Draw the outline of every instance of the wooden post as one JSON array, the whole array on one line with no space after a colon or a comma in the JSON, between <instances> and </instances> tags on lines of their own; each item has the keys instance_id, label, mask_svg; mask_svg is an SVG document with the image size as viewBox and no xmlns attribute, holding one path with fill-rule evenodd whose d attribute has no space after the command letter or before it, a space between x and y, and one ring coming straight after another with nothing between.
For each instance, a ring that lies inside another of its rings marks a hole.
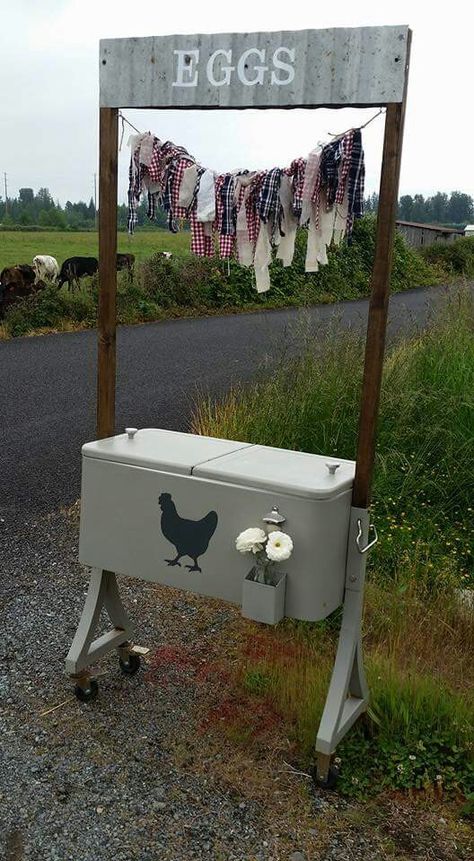
<instances>
[{"instance_id":1,"label":"wooden post","mask_svg":"<svg viewBox=\"0 0 474 861\"><path fill-rule=\"evenodd\" d=\"M97 400L97 438L112 436L115 432L116 335L116 288L117 284L116 263L117 235L117 183L118 161L118 110L114 108L100 108L99 169L99 292L98 337Z\"/></svg>"},{"instance_id":2,"label":"wooden post","mask_svg":"<svg viewBox=\"0 0 474 861\"><path fill-rule=\"evenodd\" d=\"M369 311L362 392L356 467L352 501L354 507L367 508L369 504L375 451L376 426L380 397L392 261L393 246L397 208L405 107L405 101L387 106L377 223L376 246Z\"/></svg>"}]
</instances>

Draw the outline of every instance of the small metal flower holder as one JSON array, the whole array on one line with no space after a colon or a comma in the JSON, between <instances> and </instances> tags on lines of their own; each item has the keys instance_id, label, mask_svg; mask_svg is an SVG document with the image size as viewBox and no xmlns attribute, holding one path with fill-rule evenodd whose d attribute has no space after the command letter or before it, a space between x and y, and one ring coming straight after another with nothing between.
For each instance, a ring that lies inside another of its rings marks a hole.
<instances>
[{"instance_id":1,"label":"small metal flower holder","mask_svg":"<svg viewBox=\"0 0 474 861\"><path fill-rule=\"evenodd\" d=\"M243 583L242 604L242 615L253 620L272 625L276 625L284 616L285 606L286 574L275 570L271 564L262 566L257 563L246 576ZM274 505L270 513L266 514L262 519L266 525L267 533L280 529L286 519L279 511L278 506Z\"/></svg>"},{"instance_id":2,"label":"small metal flower holder","mask_svg":"<svg viewBox=\"0 0 474 861\"><path fill-rule=\"evenodd\" d=\"M255 621L275 625L284 617L285 603L286 573L272 572L273 583L262 583L255 580L256 569L254 566L243 581L242 604L242 615Z\"/></svg>"}]
</instances>

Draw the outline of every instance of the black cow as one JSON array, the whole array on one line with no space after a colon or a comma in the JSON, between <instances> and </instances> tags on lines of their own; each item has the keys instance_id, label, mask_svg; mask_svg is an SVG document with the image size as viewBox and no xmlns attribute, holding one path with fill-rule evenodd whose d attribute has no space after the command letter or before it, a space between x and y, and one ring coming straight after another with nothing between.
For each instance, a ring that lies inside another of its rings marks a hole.
<instances>
[{"instance_id":1,"label":"black cow","mask_svg":"<svg viewBox=\"0 0 474 861\"><path fill-rule=\"evenodd\" d=\"M3 315L8 306L20 299L30 295L45 287L44 282L38 281L35 285L36 274L33 268L27 264L21 264L16 266L4 268L0 274L0 316L4 316Z\"/></svg>"},{"instance_id":2,"label":"black cow","mask_svg":"<svg viewBox=\"0 0 474 861\"><path fill-rule=\"evenodd\" d=\"M135 255L130 253L117 253L116 260L116 270L118 271L127 270L131 279L133 280L133 275L135 260Z\"/></svg>"},{"instance_id":3,"label":"black cow","mask_svg":"<svg viewBox=\"0 0 474 861\"><path fill-rule=\"evenodd\" d=\"M98 260L93 257L72 257L65 260L61 267L57 282L60 288L67 281L69 291L75 287L79 288L79 282L82 277L94 275L98 270Z\"/></svg>"}]
</instances>

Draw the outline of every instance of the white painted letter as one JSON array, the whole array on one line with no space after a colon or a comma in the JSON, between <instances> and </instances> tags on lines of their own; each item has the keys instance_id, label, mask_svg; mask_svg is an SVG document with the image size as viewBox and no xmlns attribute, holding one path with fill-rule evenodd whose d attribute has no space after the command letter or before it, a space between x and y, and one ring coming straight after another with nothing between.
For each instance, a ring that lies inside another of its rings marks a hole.
<instances>
[{"instance_id":1,"label":"white painted letter","mask_svg":"<svg viewBox=\"0 0 474 861\"><path fill-rule=\"evenodd\" d=\"M197 66L199 59L199 50L173 50L177 58L176 81L172 82L172 86L187 87L196 87L198 83L198 71L193 68L193 59ZM189 78L185 81L185 75Z\"/></svg>"},{"instance_id":2,"label":"white painted letter","mask_svg":"<svg viewBox=\"0 0 474 861\"><path fill-rule=\"evenodd\" d=\"M294 79L295 73L294 67L280 60L278 55L283 52L287 54L293 64L295 61L295 49L289 49L285 47L278 47L273 54L273 63L276 69L279 69L288 73L288 76L284 79L277 77L275 71L272 71L271 78L271 84L284 85L291 83Z\"/></svg>"},{"instance_id":3,"label":"white painted letter","mask_svg":"<svg viewBox=\"0 0 474 861\"><path fill-rule=\"evenodd\" d=\"M222 55L229 64L232 58L232 50L217 49L209 58L206 69L208 81L214 86L230 85L231 72L235 70L235 66L222 66L221 70L224 74L224 78L219 80L216 79L214 73L214 63L218 55Z\"/></svg>"},{"instance_id":4,"label":"white painted letter","mask_svg":"<svg viewBox=\"0 0 474 861\"><path fill-rule=\"evenodd\" d=\"M268 66L254 66L254 70L257 72L256 77L250 79L246 76L245 72L247 60L251 54L255 54L261 62L265 62L265 49L261 50L254 48L250 48L243 53L239 60L237 70L239 79L244 85L249 86L257 84L263 85L264 81L264 73L268 70Z\"/></svg>"}]
</instances>

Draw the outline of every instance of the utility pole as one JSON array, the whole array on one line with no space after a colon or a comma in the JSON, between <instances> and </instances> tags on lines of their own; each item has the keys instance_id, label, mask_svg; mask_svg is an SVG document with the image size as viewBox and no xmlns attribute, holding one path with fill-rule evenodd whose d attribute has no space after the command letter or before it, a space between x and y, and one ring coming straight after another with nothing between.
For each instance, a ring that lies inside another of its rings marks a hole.
<instances>
[{"instance_id":1,"label":"utility pole","mask_svg":"<svg viewBox=\"0 0 474 861\"><path fill-rule=\"evenodd\" d=\"M95 218L95 225L97 229L97 200L96 183L97 175L98 174L94 173L94 198Z\"/></svg>"},{"instance_id":2,"label":"utility pole","mask_svg":"<svg viewBox=\"0 0 474 861\"><path fill-rule=\"evenodd\" d=\"M7 174L8 173L4 172L4 178L5 198L5 217L8 213L8 201L7 180Z\"/></svg>"}]
</instances>

